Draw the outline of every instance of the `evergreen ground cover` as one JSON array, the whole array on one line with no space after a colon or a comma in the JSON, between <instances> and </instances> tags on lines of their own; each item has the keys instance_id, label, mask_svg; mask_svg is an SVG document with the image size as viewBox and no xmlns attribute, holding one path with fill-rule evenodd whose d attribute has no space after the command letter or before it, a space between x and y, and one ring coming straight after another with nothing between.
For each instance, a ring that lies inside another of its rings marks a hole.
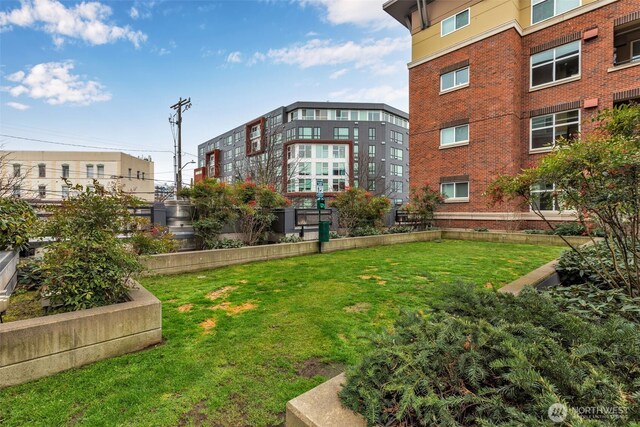
<instances>
[{"instance_id":1,"label":"evergreen ground cover","mask_svg":"<svg viewBox=\"0 0 640 427\"><path fill-rule=\"evenodd\" d=\"M144 351L104 361L27 384L0 390L0 424L4 426L97 425L173 426L177 425L274 426L283 424L286 402L361 360L363 353L372 348L371 335L390 328L404 310L427 310L441 299L445 288L453 282L472 282L482 287L503 285L557 257L562 248L476 242L445 241L406 244L301 257L243 265L183 275L145 278L140 282L163 302L163 344Z\"/></svg>"}]
</instances>

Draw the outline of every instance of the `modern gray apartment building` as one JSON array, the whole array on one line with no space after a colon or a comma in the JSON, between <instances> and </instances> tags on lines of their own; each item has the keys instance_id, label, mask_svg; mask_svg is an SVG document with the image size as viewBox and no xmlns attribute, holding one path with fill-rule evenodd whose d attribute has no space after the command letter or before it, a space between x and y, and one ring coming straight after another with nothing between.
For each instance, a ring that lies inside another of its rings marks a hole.
<instances>
[{"instance_id":1,"label":"modern gray apartment building","mask_svg":"<svg viewBox=\"0 0 640 427\"><path fill-rule=\"evenodd\" d=\"M397 205L407 202L409 190L408 114L385 104L373 103L314 102L297 102L287 106L280 107L253 120L206 141L198 146L198 167L194 172L194 181L198 182L206 178L216 178L225 182L251 179L258 183L271 184L292 200L296 207L313 207L318 186L322 184L325 196L329 198L351 186L364 188L375 194L389 197Z\"/></svg>"}]
</instances>

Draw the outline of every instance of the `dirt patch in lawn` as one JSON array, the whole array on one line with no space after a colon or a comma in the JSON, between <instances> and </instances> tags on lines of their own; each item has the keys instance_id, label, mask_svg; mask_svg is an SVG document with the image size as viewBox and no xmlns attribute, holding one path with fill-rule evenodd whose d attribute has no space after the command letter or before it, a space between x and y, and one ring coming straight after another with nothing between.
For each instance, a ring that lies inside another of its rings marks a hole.
<instances>
[{"instance_id":1,"label":"dirt patch in lawn","mask_svg":"<svg viewBox=\"0 0 640 427\"><path fill-rule=\"evenodd\" d=\"M40 301L38 298L38 292L34 291L28 291L30 292L19 293L15 293L10 297L9 306L3 318L3 322L8 322L21 320L40 317L44 315Z\"/></svg>"},{"instance_id":2,"label":"dirt patch in lawn","mask_svg":"<svg viewBox=\"0 0 640 427\"><path fill-rule=\"evenodd\" d=\"M205 334L210 332L210 330L216 327L217 323L215 318L210 318L200 323L200 325L204 330Z\"/></svg>"},{"instance_id":3,"label":"dirt patch in lawn","mask_svg":"<svg viewBox=\"0 0 640 427\"><path fill-rule=\"evenodd\" d=\"M228 302L223 302L223 303L210 307L211 310L223 310L229 315L234 315L239 313L257 308L256 304L250 302L246 302L242 304L238 305L232 305Z\"/></svg>"},{"instance_id":4,"label":"dirt patch in lawn","mask_svg":"<svg viewBox=\"0 0 640 427\"><path fill-rule=\"evenodd\" d=\"M205 297L213 301L217 299L225 296L229 293L237 289L237 286L227 286L222 288L215 291L209 292Z\"/></svg>"},{"instance_id":5,"label":"dirt patch in lawn","mask_svg":"<svg viewBox=\"0 0 640 427\"><path fill-rule=\"evenodd\" d=\"M189 425L197 426L208 425L208 423L204 424L208 419L208 415L204 412L207 406L205 401L202 400L197 403L187 412L182 415L178 423L178 426L183 427Z\"/></svg>"},{"instance_id":6,"label":"dirt patch in lawn","mask_svg":"<svg viewBox=\"0 0 640 427\"><path fill-rule=\"evenodd\" d=\"M350 306L344 307L344 311L350 313L361 313L366 311L370 309L372 304L368 303L361 302Z\"/></svg>"},{"instance_id":7,"label":"dirt patch in lawn","mask_svg":"<svg viewBox=\"0 0 640 427\"><path fill-rule=\"evenodd\" d=\"M182 313L191 311L193 304L185 304L178 307L178 311Z\"/></svg>"},{"instance_id":8,"label":"dirt patch in lawn","mask_svg":"<svg viewBox=\"0 0 640 427\"><path fill-rule=\"evenodd\" d=\"M312 378L319 375L328 378L332 378L344 371L346 367L344 364L336 362L323 362L320 358L315 357L308 359L297 366L296 371L297 375L307 378Z\"/></svg>"}]
</instances>

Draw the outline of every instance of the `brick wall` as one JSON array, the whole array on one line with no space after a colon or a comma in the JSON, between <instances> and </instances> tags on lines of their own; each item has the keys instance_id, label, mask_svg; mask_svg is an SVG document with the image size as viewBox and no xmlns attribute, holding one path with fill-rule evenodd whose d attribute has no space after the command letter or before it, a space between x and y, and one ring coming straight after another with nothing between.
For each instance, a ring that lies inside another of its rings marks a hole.
<instances>
[{"instance_id":1,"label":"brick wall","mask_svg":"<svg viewBox=\"0 0 640 427\"><path fill-rule=\"evenodd\" d=\"M515 174L522 168L533 166L544 154L529 154L530 112L566 103L577 102L581 111L582 131L591 131L594 125L589 120L599 109L613 106L613 93L640 88L640 66L608 72L613 63L614 20L638 10L638 0L623 0L523 37L514 29L507 30L410 69L410 186L419 186L425 183L438 188L442 177L469 175L470 184L469 202L447 203L440 210L444 212L523 212L528 210L514 203L491 207L483 193L491 181L499 174ZM581 38L585 31L598 27L597 37L581 42L581 76L579 80L530 92L530 56L533 49L542 48L565 36L577 35ZM440 95L440 73L448 67L467 60L470 68L469 86ZM464 119L469 121L469 145L440 149L440 129L449 123ZM468 227L512 228L513 224L498 221L442 220L440 225ZM598 98L598 108L582 108L585 99ZM523 221L519 228L539 228L540 223Z\"/></svg>"}]
</instances>

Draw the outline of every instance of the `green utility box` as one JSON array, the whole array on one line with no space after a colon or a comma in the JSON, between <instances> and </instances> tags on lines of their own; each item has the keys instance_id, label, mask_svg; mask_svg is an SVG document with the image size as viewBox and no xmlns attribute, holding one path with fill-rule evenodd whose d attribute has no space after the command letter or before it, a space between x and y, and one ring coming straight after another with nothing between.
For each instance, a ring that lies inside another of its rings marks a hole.
<instances>
[{"instance_id":1,"label":"green utility box","mask_svg":"<svg viewBox=\"0 0 640 427\"><path fill-rule=\"evenodd\" d=\"M329 240L330 228L330 224L332 224L328 221L320 221L319 226L319 242L328 242Z\"/></svg>"}]
</instances>

